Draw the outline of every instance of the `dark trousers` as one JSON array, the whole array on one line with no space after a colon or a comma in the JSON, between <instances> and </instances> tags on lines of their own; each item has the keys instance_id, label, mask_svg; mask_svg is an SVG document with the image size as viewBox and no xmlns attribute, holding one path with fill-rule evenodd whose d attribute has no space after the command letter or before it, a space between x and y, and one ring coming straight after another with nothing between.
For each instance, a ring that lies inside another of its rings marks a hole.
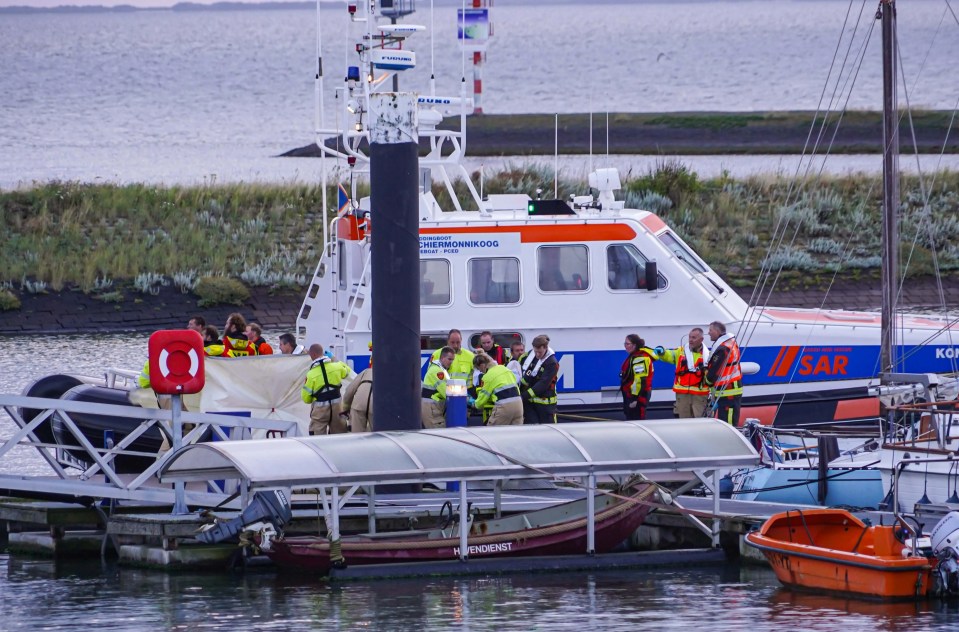
<instances>
[{"instance_id":1,"label":"dark trousers","mask_svg":"<svg viewBox=\"0 0 959 632\"><path fill-rule=\"evenodd\" d=\"M557 422L556 414L557 404L546 404L524 401L524 424L549 424Z\"/></svg>"},{"instance_id":2,"label":"dark trousers","mask_svg":"<svg viewBox=\"0 0 959 632\"><path fill-rule=\"evenodd\" d=\"M735 427L739 427L739 422L741 407L741 401L742 395L720 397L718 400L715 417Z\"/></svg>"},{"instance_id":3,"label":"dark trousers","mask_svg":"<svg viewBox=\"0 0 959 632\"><path fill-rule=\"evenodd\" d=\"M630 394L623 393L623 407L624 415L626 420L644 420L646 417L646 411L648 400L648 395L642 393L639 397L635 397ZM636 405L632 407L630 405L636 401Z\"/></svg>"}]
</instances>

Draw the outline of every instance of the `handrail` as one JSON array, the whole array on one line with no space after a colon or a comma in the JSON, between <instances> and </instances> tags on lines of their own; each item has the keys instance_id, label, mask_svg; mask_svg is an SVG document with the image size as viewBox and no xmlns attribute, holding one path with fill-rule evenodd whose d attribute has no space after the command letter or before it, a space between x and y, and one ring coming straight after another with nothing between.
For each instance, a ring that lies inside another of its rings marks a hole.
<instances>
[{"instance_id":1,"label":"handrail","mask_svg":"<svg viewBox=\"0 0 959 632\"><path fill-rule=\"evenodd\" d=\"M169 437L173 421L173 411L167 410L0 394L0 406L18 426L18 430L0 445L0 459L15 447L23 445L35 447L56 476L17 476L2 482L4 487L26 491L37 491L76 497L119 498L152 502L173 500L173 486L145 487L174 453L173 449L157 456L155 461L131 480L116 470L114 463L116 456L147 453L126 449L154 425ZM291 436L300 436L300 426L298 420L280 420L191 412L181 412L180 419L195 426L183 438L184 444L196 443L208 430L226 439L222 428L281 432ZM71 413L95 414L110 418L138 420L139 424L115 445L102 448L95 447L71 417ZM55 412L58 420L80 445L55 445L40 441L35 432L41 425L49 423ZM225 493L194 493L190 494L193 504L208 503L212 497L218 503L228 497ZM23 409L40 410L28 423L20 413ZM89 463L78 475L71 475L66 468L77 467L85 461ZM95 482L92 477L101 473L106 482ZM251 433L241 432L238 440L244 440ZM76 455L86 454L86 459L79 459ZM62 455L70 455L72 462Z\"/></svg>"},{"instance_id":2,"label":"handrail","mask_svg":"<svg viewBox=\"0 0 959 632\"><path fill-rule=\"evenodd\" d=\"M910 528L899 508L899 477L902 471L907 467L914 464L930 463L935 462L947 462L952 463L957 461L957 457L954 453L950 453L948 457L935 458L909 459L904 458L895 464L892 482L894 519L908 529ZM918 538L921 534L917 532L912 539L912 552L914 556L918 554Z\"/></svg>"}]
</instances>

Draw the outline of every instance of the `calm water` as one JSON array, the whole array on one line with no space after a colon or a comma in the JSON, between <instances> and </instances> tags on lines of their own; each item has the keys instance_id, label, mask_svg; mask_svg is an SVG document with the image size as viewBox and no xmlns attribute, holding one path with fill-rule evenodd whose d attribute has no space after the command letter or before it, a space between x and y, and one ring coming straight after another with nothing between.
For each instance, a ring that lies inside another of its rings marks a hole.
<instances>
[{"instance_id":1,"label":"calm water","mask_svg":"<svg viewBox=\"0 0 959 632\"><path fill-rule=\"evenodd\" d=\"M319 161L270 158L286 150L312 142L315 28L312 10L225 12L161 12L91 15L3 15L0 23L0 189L56 178L98 181L185 183L220 181L318 181ZM485 110L490 113L615 111L814 110L819 103L849 5L839 1L735 0L603 4L499 3L493 16L495 33L483 72ZM955 106L957 85L953 65L959 54L955 23L943 0L910 0L899 8L903 73L909 80L908 104L949 110ZM433 16L433 35L419 34L409 44L418 54L420 67L402 78L401 88L422 91L427 85L433 46L439 94L458 94L463 64L455 39L455 7L443 6ZM329 95L343 73L346 14L339 5L323 14L325 70ZM879 110L881 90L878 33L874 33L847 106ZM777 160L726 158L724 169L748 173L777 168ZM852 3L852 15L872 16L875 1ZM407 21L430 25L428 2ZM871 17L855 32L859 43L871 22Z\"/></svg>"},{"instance_id":2,"label":"calm water","mask_svg":"<svg viewBox=\"0 0 959 632\"><path fill-rule=\"evenodd\" d=\"M860 601L800 595L781 590L770 569L738 566L582 574L525 575L485 578L384 581L333 587L306 577L281 576L269 571L234 574L169 573L122 568L97 561L59 563L0 553L0 630L68 629L129 630L157 629L204 630L446 630L682 630L705 625L710 631L743 630L780 632L785 629L868 631L879 630L954 630L959 617L959 605L937 603L883 605ZM70 367L73 371L96 375L106 366L135 369L143 364L148 336L144 334L122 335L0 338L0 393L19 392L36 378ZM30 450L23 449L2 459L2 473L46 474L44 463ZM0 412L0 442L12 435L13 423ZM266 332L266 338L273 343L280 332Z\"/></svg>"},{"instance_id":3,"label":"calm water","mask_svg":"<svg viewBox=\"0 0 959 632\"><path fill-rule=\"evenodd\" d=\"M100 630L168 629L173 630L449 630L687 630L699 625L718 632L749 629L754 632L800 629L862 631L906 629L912 631L953 629L959 613L955 604L926 603L889 605L791 593L779 588L771 569L738 566L583 574L520 575L488 578L448 578L419 581L401 580L331 586L308 578L280 576L273 573L221 574L166 573L123 568L98 562L61 564L0 554L0 606L5 614L0 626L4 630L64 629L78 624Z\"/></svg>"}]
</instances>

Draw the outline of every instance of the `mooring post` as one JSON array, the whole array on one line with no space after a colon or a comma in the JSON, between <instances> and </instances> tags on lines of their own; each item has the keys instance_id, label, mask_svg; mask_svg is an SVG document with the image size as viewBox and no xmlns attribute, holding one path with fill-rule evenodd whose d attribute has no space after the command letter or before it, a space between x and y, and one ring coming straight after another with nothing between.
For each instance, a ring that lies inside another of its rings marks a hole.
<instances>
[{"instance_id":1,"label":"mooring post","mask_svg":"<svg viewBox=\"0 0 959 632\"><path fill-rule=\"evenodd\" d=\"M182 446L182 423L181 419L182 405L182 396L174 393L171 397L171 401L173 433L173 444L172 448L175 453L179 451ZM189 513L185 500L185 484L182 480L174 483L175 498L172 513L175 515L181 515Z\"/></svg>"},{"instance_id":2,"label":"mooring post","mask_svg":"<svg viewBox=\"0 0 959 632\"><path fill-rule=\"evenodd\" d=\"M468 534L470 529L469 520L469 512L467 498L467 482L464 480L460 482L460 506L459 511L460 527L459 531L460 541L460 561L464 562L468 561L469 556L468 543Z\"/></svg>"},{"instance_id":3,"label":"mooring post","mask_svg":"<svg viewBox=\"0 0 959 632\"><path fill-rule=\"evenodd\" d=\"M596 475L590 474L587 478L587 549L586 553L591 556L595 554L595 503Z\"/></svg>"},{"instance_id":4,"label":"mooring post","mask_svg":"<svg viewBox=\"0 0 959 632\"><path fill-rule=\"evenodd\" d=\"M720 513L720 491L721 473L718 469L713 471L712 476L713 498L713 511L714 517L712 521L712 534L711 541L712 547L717 548L720 544L721 521L719 517Z\"/></svg>"},{"instance_id":5,"label":"mooring post","mask_svg":"<svg viewBox=\"0 0 959 632\"><path fill-rule=\"evenodd\" d=\"M373 431L416 430L421 427L420 410L421 376L419 282L419 234L418 137L415 93L383 93L371 95L370 146L371 219L372 343L377 352L376 378L373 390L373 407L377 410Z\"/></svg>"}]
</instances>

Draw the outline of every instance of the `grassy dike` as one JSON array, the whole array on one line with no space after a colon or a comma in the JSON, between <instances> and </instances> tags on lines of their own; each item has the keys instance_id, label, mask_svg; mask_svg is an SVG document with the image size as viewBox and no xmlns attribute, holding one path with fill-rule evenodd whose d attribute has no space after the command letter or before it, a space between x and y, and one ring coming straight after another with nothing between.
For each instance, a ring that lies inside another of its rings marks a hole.
<instances>
[{"instance_id":1,"label":"grassy dike","mask_svg":"<svg viewBox=\"0 0 959 632\"><path fill-rule=\"evenodd\" d=\"M170 284L197 295L203 306L236 302L248 287L301 289L307 284L321 249L320 187L314 186L278 186L258 184L187 187L122 186L55 182L27 190L0 193L0 226L6 238L0 252L0 309L16 310L23 295L73 289L119 305L133 294L154 294ZM680 163L665 159L652 171L629 178L619 196L629 207L649 209L661 215L711 266L738 288L753 285L764 263L781 270L780 287L825 287L836 274L845 279L874 278L880 273L880 179L855 175L806 182L777 177L702 180ZM902 257L911 276L959 271L959 174L946 172L924 182L930 201L925 206L917 179L902 182ZM488 193L532 193L538 187L552 189L552 166L532 166L487 176L485 187ZM561 181L560 196L587 191L585 182ZM447 192L435 189L442 206ZM465 186L457 192L465 201ZM779 244L770 255L769 244Z\"/></svg>"}]
</instances>

